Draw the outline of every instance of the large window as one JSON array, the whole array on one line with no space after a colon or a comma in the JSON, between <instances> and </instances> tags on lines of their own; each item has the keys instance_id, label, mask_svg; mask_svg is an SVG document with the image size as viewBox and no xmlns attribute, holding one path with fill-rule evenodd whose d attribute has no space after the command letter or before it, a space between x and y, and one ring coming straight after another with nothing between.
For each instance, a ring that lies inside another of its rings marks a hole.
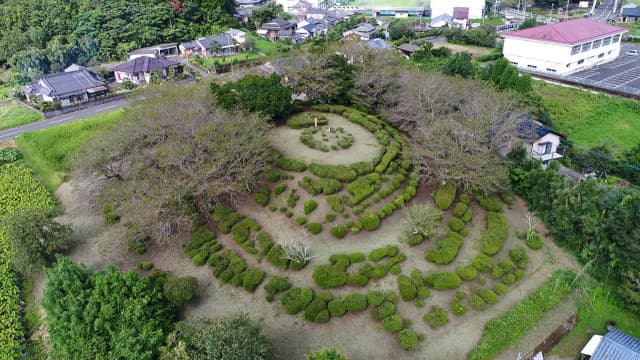
<instances>
[{"instance_id":1,"label":"large window","mask_svg":"<svg viewBox=\"0 0 640 360\"><path fill-rule=\"evenodd\" d=\"M593 43L590 42L582 44L582 47L581 52L585 52L590 50L592 45L592 44Z\"/></svg>"},{"instance_id":2,"label":"large window","mask_svg":"<svg viewBox=\"0 0 640 360\"><path fill-rule=\"evenodd\" d=\"M606 46L610 44L611 42L611 37L607 37L602 40L602 46Z\"/></svg>"},{"instance_id":3,"label":"large window","mask_svg":"<svg viewBox=\"0 0 640 360\"><path fill-rule=\"evenodd\" d=\"M592 48L595 49L601 47L602 43L602 42L601 38L600 40L597 40L593 42Z\"/></svg>"},{"instance_id":4,"label":"large window","mask_svg":"<svg viewBox=\"0 0 640 360\"><path fill-rule=\"evenodd\" d=\"M618 35L614 35L612 39L612 43L614 44L619 42L620 40L621 35L619 33Z\"/></svg>"},{"instance_id":5,"label":"large window","mask_svg":"<svg viewBox=\"0 0 640 360\"><path fill-rule=\"evenodd\" d=\"M576 54L580 53L581 47L580 45L576 45L578 46L573 46L571 50L571 55L576 55Z\"/></svg>"}]
</instances>

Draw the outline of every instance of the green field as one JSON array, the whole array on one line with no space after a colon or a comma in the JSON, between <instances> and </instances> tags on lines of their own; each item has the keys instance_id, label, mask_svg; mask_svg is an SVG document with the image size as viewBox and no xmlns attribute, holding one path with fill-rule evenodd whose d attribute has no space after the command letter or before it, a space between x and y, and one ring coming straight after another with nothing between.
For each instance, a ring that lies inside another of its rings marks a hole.
<instances>
[{"instance_id":1,"label":"green field","mask_svg":"<svg viewBox=\"0 0 640 360\"><path fill-rule=\"evenodd\" d=\"M569 140L579 146L590 147L606 144L611 145L613 152L621 152L634 146L640 142L640 102L601 94L596 94L586 91L553 85L542 82L535 82L534 89L542 96L543 102L549 110L555 129L568 136Z\"/></svg>"},{"instance_id":2,"label":"green field","mask_svg":"<svg viewBox=\"0 0 640 360\"><path fill-rule=\"evenodd\" d=\"M66 174L69 170L67 162L68 157L73 155L86 141L90 137L99 131L120 120L124 115L123 109L103 113L75 122L33 132L23 134L16 139L19 148L24 156L24 160L34 171L40 177L42 182L49 190L54 191L64 180Z\"/></svg>"},{"instance_id":3,"label":"green field","mask_svg":"<svg viewBox=\"0 0 640 360\"><path fill-rule=\"evenodd\" d=\"M0 130L8 129L38 121L43 119L43 116L36 112L31 110L24 106L13 104L6 105L0 105Z\"/></svg>"},{"instance_id":4,"label":"green field","mask_svg":"<svg viewBox=\"0 0 640 360\"><path fill-rule=\"evenodd\" d=\"M250 52L245 52L240 54L231 56L217 57L204 58L200 58L200 60L193 60L193 62L200 62L206 67L212 68L215 66L223 65L232 63L234 61L241 62L255 60L262 58L262 56L256 53Z\"/></svg>"}]
</instances>

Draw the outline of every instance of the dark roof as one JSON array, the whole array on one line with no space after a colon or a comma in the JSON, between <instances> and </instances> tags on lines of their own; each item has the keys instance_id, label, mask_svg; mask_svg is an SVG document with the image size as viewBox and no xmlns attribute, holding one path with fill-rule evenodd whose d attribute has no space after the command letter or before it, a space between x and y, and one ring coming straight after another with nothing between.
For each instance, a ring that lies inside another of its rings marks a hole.
<instances>
[{"instance_id":1,"label":"dark roof","mask_svg":"<svg viewBox=\"0 0 640 360\"><path fill-rule=\"evenodd\" d=\"M264 0L235 0L236 3L242 5L252 5L261 3Z\"/></svg>"},{"instance_id":2,"label":"dark roof","mask_svg":"<svg viewBox=\"0 0 640 360\"><path fill-rule=\"evenodd\" d=\"M391 44L382 39L378 38L374 39L372 39L367 41L367 46L372 49L377 50L386 50L391 49L393 48Z\"/></svg>"},{"instance_id":3,"label":"dark roof","mask_svg":"<svg viewBox=\"0 0 640 360\"><path fill-rule=\"evenodd\" d=\"M220 34L222 35L208 36L210 37L200 38L196 40L207 49L211 49L214 42L215 43L220 46L226 46L234 44L234 41L232 36L228 34Z\"/></svg>"},{"instance_id":4,"label":"dark roof","mask_svg":"<svg viewBox=\"0 0 640 360\"><path fill-rule=\"evenodd\" d=\"M94 73L86 69L80 69L80 70L64 72L56 74L44 76L39 81L35 81L24 87L25 93L32 94L36 93L46 95L50 97L84 92L89 89L105 85L105 81Z\"/></svg>"},{"instance_id":5,"label":"dark roof","mask_svg":"<svg viewBox=\"0 0 640 360\"><path fill-rule=\"evenodd\" d=\"M371 33L376 31L375 27L368 23L365 23L360 25L354 29L353 30L357 32L366 33Z\"/></svg>"},{"instance_id":6,"label":"dark roof","mask_svg":"<svg viewBox=\"0 0 640 360\"><path fill-rule=\"evenodd\" d=\"M412 44L406 43L405 43L398 46L398 49L404 51L413 53L413 52L417 51L420 47Z\"/></svg>"},{"instance_id":7,"label":"dark roof","mask_svg":"<svg viewBox=\"0 0 640 360\"><path fill-rule=\"evenodd\" d=\"M292 24L288 21L280 18L276 18L269 22L263 24L261 28L261 29L268 30L283 30L288 29L292 27Z\"/></svg>"},{"instance_id":8,"label":"dark roof","mask_svg":"<svg viewBox=\"0 0 640 360\"><path fill-rule=\"evenodd\" d=\"M164 44L160 44L152 46L137 49L129 52L128 54L131 55L148 54L152 54L159 50L160 49L175 48L177 45L177 43L168 43Z\"/></svg>"},{"instance_id":9,"label":"dark roof","mask_svg":"<svg viewBox=\"0 0 640 360\"><path fill-rule=\"evenodd\" d=\"M605 335L592 356L590 360L640 360L640 340L633 337L621 331L615 329Z\"/></svg>"},{"instance_id":10,"label":"dark roof","mask_svg":"<svg viewBox=\"0 0 640 360\"><path fill-rule=\"evenodd\" d=\"M126 62L118 65L113 68L114 71L118 71L131 74L143 72L144 73L148 73L154 70L159 69L167 68L178 65L178 63L170 60L162 59L158 59L144 56L137 58L133 59Z\"/></svg>"},{"instance_id":11,"label":"dark roof","mask_svg":"<svg viewBox=\"0 0 640 360\"><path fill-rule=\"evenodd\" d=\"M531 121L522 121L517 124L517 128L518 136L523 139L529 141L535 141L541 138L550 133L553 133L561 137L561 135L542 125Z\"/></svg>"},{"instance_id":12,"label":"dark roof","mask_svg":"<svg viewBox=\"0 0 640 360\"><path fill-rule=\"evenodd\" d=\"M622 11L621 15L624 17L628 16L633 17L640 17L640 7L626 7L628 8L623 8Z\"/></svg>"},{"instance_id":13,"label":"dark roof","mask_svg":"<svg viewBox=\"0 0 640 360\"><path fill-rule=\"evenodd\" d=\"M454 7L453 12L453 18L458 19L469 19L469 8L467 7Z\"/></svg>"}]
</instances>

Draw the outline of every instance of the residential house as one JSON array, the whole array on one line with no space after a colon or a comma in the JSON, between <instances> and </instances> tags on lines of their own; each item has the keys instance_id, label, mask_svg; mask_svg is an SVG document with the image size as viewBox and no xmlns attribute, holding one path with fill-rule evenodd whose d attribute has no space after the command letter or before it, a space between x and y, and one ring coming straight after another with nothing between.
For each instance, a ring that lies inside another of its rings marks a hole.
<instances>
[{"instance_id":1,"label":"residential house","mask_svg":"<svg viewBox=\"0 0 640 360\"><path fill-rule=\"evenodd\" d=\"M614 329L603 336L599 335L593 335L589 341L581 351L581 360L636 360L640 359L640 340L614 328Z\"/></svg>"},{"instance_id":2,"label":"residential house","mask_svg":"<svg viewBox=\"0 0 640 360\"><path fill-rule=\"evenodd\" d=\"M311 8L313 9L308 10L306 16L307 19L311 19L310 18L322 20L329 15L329 11L324 9L315 8Z\"/></svg>"},{"instance_id":3,"label":"residential house","mask_svg":"<svg viewBox=\"0 0 640 360\"><path fill-rule=\"evenodd\" d=\"M366 42L366 45L370 48L374 50L380 50L378 51L387 50L391 50L393 49L393 45L392 45L388 42L380 38L374 38L376 39L371 39Z\"/></svg>"},{"instance_id":4,"label":"residential house","mask_svg":"<svg viewBox=\"0 0 640 360\"><path fill-rule=\"evenodd\" d=\"M415 32L425 32L429 30L431 28L430 27L429 23L422 20L418 20L420 21L415 21L411 23L413 28Z\"/></svg>"},{"instance_id":5,"label":"residential house","mask_svg":"<svg viewBox=\"0 0 640 360\"><path fill-rule=\"evenodd\" d=\"M231 28L225 32L225 34L231 36L237 43L242 44L246 41L246 33L240 30L232 28Z\"/></svg>"},{"instance_id":6,"label":"residential house","mask_svg":"<svg viewBox=\"0 0 640 360\"><path fill-rule=\"evenodd\" d=\"M268 1L264 0L235 0L236 5L241 8L259 6L264 4Z\"/></svg>"},{"instance_id":7,"label":"residential house","mask_svg":"<svg viewBox=\"0 0 640 360\"><path fill-rule=\"evenodd\" d=\"M294 33L294 41L296 42L305 41L311 38L325 34L327 30L326 26L322 20L311 18L300 22L296 25L296 29Z\"/></svg>"},{"instance_id":8,"label":"residential house","mask_svg":"<svg viewBox=\"0 0 640 360\"><path fill-rule=\"evenodd\" d=\"M178 50L177 43L168 43L166 44L161 44L142 48L134 50L128 53L129 60L139 57L144 57L142 56L157 58L163 58L169 56L178 56Z\"/></svg>"},{"instance_id":9,"label":"residential house","mask_svg":"<svg viewBox=\"0 0 640 360\"><path fill-rule=\"evenodd\" d=\"M306 1L302 0L300 0L290 8L288 12L293 18L294 19L298 20L302 20L306 18L309 10L313 9L313 5Z\"/></svg>"},{"instance_id":10,"label":"residential house","mask_svg":"<svg viewBox=\"0 0 640 360\"><path fill-rule=\"evenodd\" d=\"M165 59L149 57L139 57L113 67L115 75L116 82L121 83L128 80L137 85L139 85L151 82L152 74L156 74L164 78L168 76L171 71L176 71L179 64L177 62Z\"/></svg>"},{"instance_id":11,"label":"residential house","mask_svg":"<svg viewBox=\"0 0 640 360\"><path fill-rule=\"evenodd\" d=\"M286 38L290 38L293 36L293 32L294 24L286 20L279 18L277 18L269 22L265 23L257 30L257 34L261 36L265 37L273 41L280 40Z\"/></svg>"},{"instance_id":12,"label":"residential house","mask_svg":"<svg viewBox=\"0 0 640 360\"><path fill-rule=\"evenodd\" d=\"M560 150L560 144L562 135L551 130L543 125L531 120L527 120L518 123L517 128L518 137L524 141L525 147L529 153L530 157L542 161L544 166L546 167L550 161L562 158L563 156Z\"/></svg>"},{"instance_id":13,"label":"residential house","mask_svg":"<svg viewBox=\"0 0 640 360\"><path fill-rule=\"evenodd\" d=\"M430 28L432 28L453 27L454 21L453 16L446 14L441 14L431 19Z\"/></svg>"},{"instance_id":14,"label":"residential house","mask_svg":"<svg viewBox=\"0 0 640 360\"><path fill-rule=\"evenodd\" d=\"M469 8L463 7L455 7L454 6L452 18L453 16L453 25L454 27L458 27L463 29L467 29L470 28Z\"/></svg>"},{"instance_id":15,"label":"residential house","mask_svg":"<svg viewBox=\"0 0 640 360\"><path fill-rule=\"evenodd\" d=\"M31 82L23 87L22 90L28 99L38 101L36 102L46 101L60 104L61 107L69 106L86 102L98 98L107 94L108 90L106 83L103 79L87 68L73 64L61 73L44 76L40 80Z\"/></svg>"},{"instance_id":16,"label":"residential house","mask_svg":"<svg viewBox=\"0 0 640 360\"><path fill-rule=\"evenodd\" d=\"M363 40L367 41L375 36L377 32L376 28L372 25L368 23L364 23L351 30L347 31L342 34L344 39L351 40Z\"/></svg>"},{"instance_id":17,"label":"residential house","mask_svg":"<svg viewBox=\"0 0 640 360\"><path fill-rule=\"evenodd\" d=\"M623 22L630 22L628 23L637 22L640 18L640 7L635 6L637 7L626 7L622 9L621 15Z\"/></svg>"},{"instance_id":18,"label":"residential house","mask_svg":"<svg viewBox=\"0 0 640 360\"><path fill-rule=\"evenodd\" d=\"M236 14L234 14L234 17L239 21L245 24L249 22L253 10L258 7L254 7L250 6L251 7L241 7L236 9Z\"/></svg>"},{"instance_id":19,"label":"residential house","mask_svg":"<svg viewBox=\"0 0 640 360\"><path fill-rule=\"evenodd\" d=\"M179 47L182 56L187 57L197 55L207 58L213 56L224 56L236 54L240 52L240 46L232 36L226 33L224 34L199 38L195 40L181 43Z\"/></svg>"},{"instance_id":20,"label":"residential house","mask_svg":"<svg viewBox=\"0 0 640 360\"><path fill-rule=\"evenodd\" d=\"M400 54L405 56L408 60L410 58L413 53L414 53L421 48L420 47L416 45L408 43L403 43L405 44L402 44L397 48Z\"/></svg>"}]
</instances>

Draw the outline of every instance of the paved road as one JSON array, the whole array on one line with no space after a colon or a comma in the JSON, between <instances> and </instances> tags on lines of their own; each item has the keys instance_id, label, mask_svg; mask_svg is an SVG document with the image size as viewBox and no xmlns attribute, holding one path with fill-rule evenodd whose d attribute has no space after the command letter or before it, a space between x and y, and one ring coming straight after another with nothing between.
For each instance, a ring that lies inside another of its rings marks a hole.
<instances>
[{"instance_id":1,"label":"paved road","mask_svg":"<svg viewBox=\"0 0 640 360\"><path fill-rule=\"evenodd\" d=\"M57 116L41 121L10 129L2 131L0 131L0 141L13 138L23 133L38 130L55 126L62 124L71 122L85 118L89 116L107 111L121 108L129 104L131 100L125 99L117 100L103 104L88 107L88 108Z\"/></svg>"},{"instance_id":2,"label":"paved road","mask_svg":"<svg viewBox=\"0 0 640 360\"><path fill-rule=\"evenodd\" d=\"M603 22L606 22L609 17L615 17L614 12L614 7L616 0L603 0L598 8L597 7L591 17L592 19Z\"/></svg>"}]
</instances>

